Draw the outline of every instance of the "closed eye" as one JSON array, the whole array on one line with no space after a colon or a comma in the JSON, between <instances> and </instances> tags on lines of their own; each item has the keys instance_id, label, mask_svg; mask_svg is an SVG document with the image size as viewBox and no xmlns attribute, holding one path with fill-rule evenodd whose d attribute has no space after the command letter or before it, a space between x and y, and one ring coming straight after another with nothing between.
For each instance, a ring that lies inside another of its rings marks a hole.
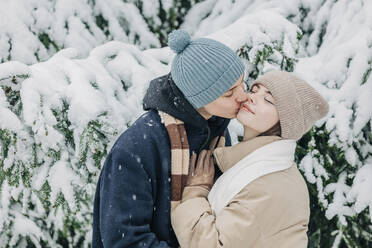
<instances>
[{"instance_id":1,"label":"closed eye","mask_svg":"<svg viewBox=\"0 0 372 248\"><path fill-rule=\"evenodd\" d=\"M274 103L267 99L265 99L266 101L273 105L274 105Z\"/></svg>"},{"instance_id":2,"label":"closed eye","mask_svg":"<svg viewBox=\"0 0 372 248\"><path fill-rule=\"evenodd\" d=\"M253 88L252 88L248 91L251 93L257 93L257 90L253 90Z\"/></svg>"},{"instance_id":3,"label":"closed eye","mask_svg":"<svg viewBox=\"0 0 372 248\"><path fill-rule=\"evenodd\" d=\"M225 97L231 97L233 95L233 91L231 90L227 92L226 92L224 96Z\"/></svg>"}]
</instances>

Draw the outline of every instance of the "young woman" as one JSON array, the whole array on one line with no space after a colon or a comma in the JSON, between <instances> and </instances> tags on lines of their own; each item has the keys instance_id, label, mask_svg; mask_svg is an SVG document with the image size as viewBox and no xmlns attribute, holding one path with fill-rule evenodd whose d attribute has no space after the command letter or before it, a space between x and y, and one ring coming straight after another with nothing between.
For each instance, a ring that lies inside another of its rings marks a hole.
<instances>
[{"instance_id":1,"label":"young woman","mask_svg":"<svg viewBox=\"0 0 372 248\"><path fill-rule=\"evenodd\" d=\"M278 71L272 71L258 78L253 84L248 94L248 100L241 107L237 116L238 121L244 126L244 137L242 142L234 146L217 148L213 153L214 161L210 151L203 151L196 162L195 154L191 159L190 168L186 186L183 192L181 202L172 213L172 225L181 247L203 248L227 247L236 248L243 247L266 248L273 247L298 248L307 247L307 231L310 213L308 191L304 180L294 162L296 143L312 126L314 122L325 116L328 111L328 105L324 98L306 82L290 73ZM215 161L223 173L213 186L214 162Z\"/></svg>"}]
</instances>

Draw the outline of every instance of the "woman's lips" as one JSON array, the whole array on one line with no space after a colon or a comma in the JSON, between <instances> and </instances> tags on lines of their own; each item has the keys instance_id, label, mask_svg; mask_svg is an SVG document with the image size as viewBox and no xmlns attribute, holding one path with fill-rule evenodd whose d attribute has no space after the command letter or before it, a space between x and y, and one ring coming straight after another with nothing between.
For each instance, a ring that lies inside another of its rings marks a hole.
<instances>
[{"instance_id":1,"label":"woman's lips","mask_svg":"<svg viewBox=\"0 0 372 248\"><path fill-rule=\"evenodd\" d=\"M254 114L254 113L250 107L248 106L250 105L244 104L243 103L241 108L246 111L251 113Z\"/></svg>"}]
</instances>

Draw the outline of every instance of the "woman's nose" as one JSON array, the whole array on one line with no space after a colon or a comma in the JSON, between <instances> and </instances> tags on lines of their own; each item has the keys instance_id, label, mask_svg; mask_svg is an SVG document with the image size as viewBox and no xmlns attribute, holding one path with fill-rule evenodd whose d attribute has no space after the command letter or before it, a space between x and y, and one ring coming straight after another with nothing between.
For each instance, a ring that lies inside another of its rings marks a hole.
<instances>
[{"instance_id":1,"label":"woman's nose","mask_svg":"<svg viewBox=\"0 0 372 248\"><path fill-rule=\"evenodd\" d=\"M245 94L247 95L247 101L250 103L256 104L255 103L256 100L254 94L250 93Z\"/></svg>"}]
</instances>

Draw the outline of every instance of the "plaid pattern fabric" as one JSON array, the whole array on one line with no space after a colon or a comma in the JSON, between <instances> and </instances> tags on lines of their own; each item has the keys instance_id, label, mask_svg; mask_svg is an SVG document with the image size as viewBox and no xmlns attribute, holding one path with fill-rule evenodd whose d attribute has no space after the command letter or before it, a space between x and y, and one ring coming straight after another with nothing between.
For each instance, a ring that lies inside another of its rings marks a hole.
<instances>
[{"instance_id":1,"label":"plaid pattern fabric","mask_svg":"<svg viewBox=\"0 0 372 248\"><path fill-rule=\"evenodd\" d=\"M166 113L159 111L159 114L165 126L169 136L170 141L171 153L171 209L173 210L180 202L182 197L182 193L186 183L189 170L190 157L189 146L186 131L183 122ZM213 150L217 147L224 146L225 144L225 132L222 136L216 137L211 143L209 149Z\"/></svg>"}]
</instances>

